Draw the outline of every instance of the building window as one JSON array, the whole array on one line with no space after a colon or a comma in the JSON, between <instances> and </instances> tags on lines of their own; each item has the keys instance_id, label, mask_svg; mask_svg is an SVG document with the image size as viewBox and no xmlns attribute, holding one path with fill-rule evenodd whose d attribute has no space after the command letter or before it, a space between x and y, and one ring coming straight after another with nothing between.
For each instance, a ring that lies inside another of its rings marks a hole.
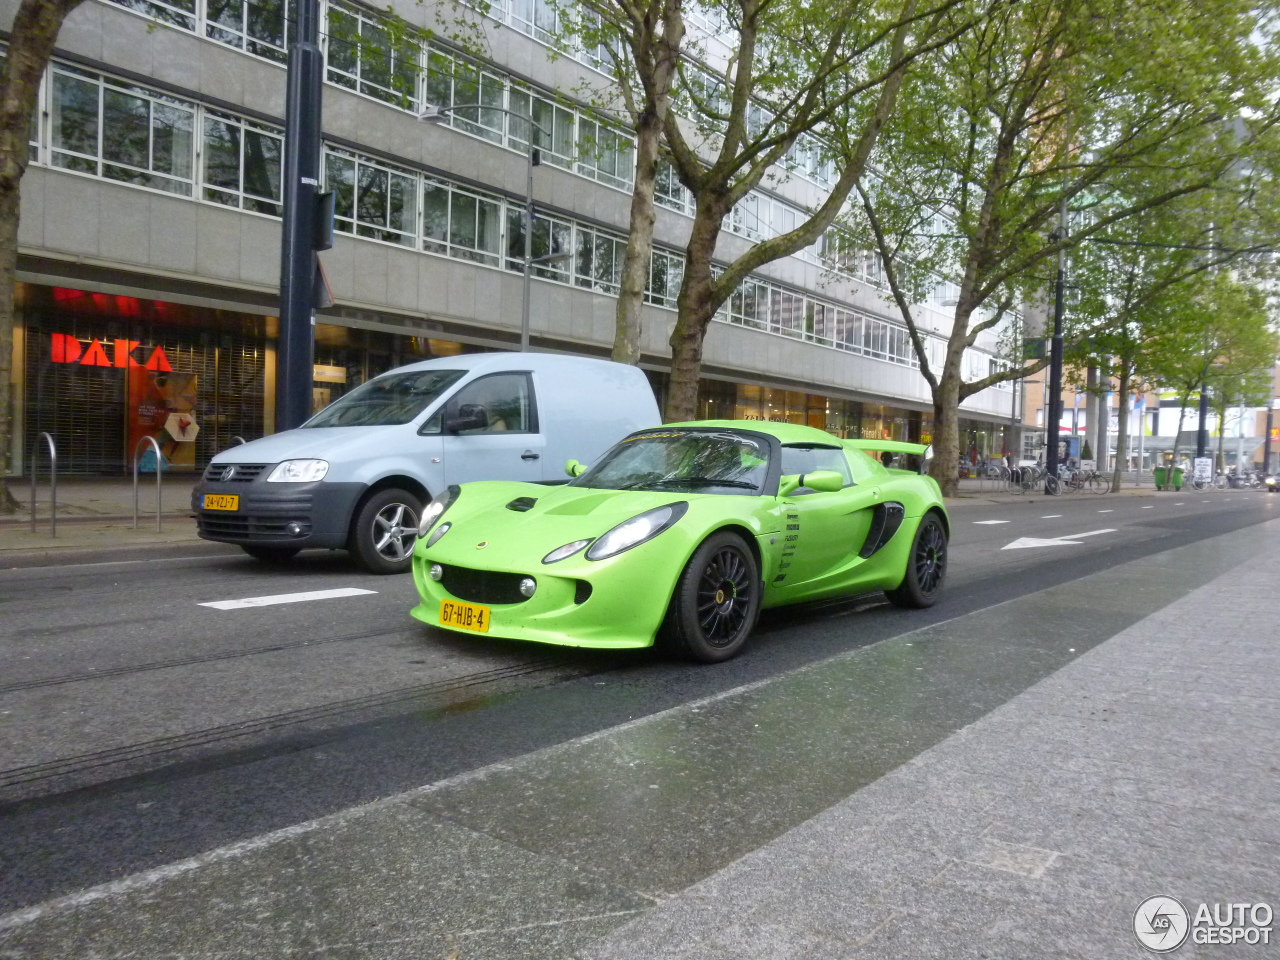
<instances>
[{"instance_id":1,"label":"building window","mask_svg":"<svg viewBox=\"0 0 1280 960\"><path fill-rule=\"evenodd\" d=\"M499 266L499 252L501 248L502 204L500 200L460 190L440 181L427 178L424 182L423 204L424 218L424 246L426 250L495 266Z\"/></svg>"},{"instance_id":2,"label":"building window","mask_svg":"<svg viewBox=\"0 0 1280 960\"><path fill-rule=\"evenodd\" d=\"M482 105L478 107L449 114L447 121L449 125L499 144L503 142L505 125L504 105L505 93L505 80L503 76L484 69L475 62L432 47L428 55L426 98L431 105L443 107Z\"/></svg>"},{"instance_id":3,"label":"building window","mask_svg":"<svg viewBox=\"0 0 1280 960\"><path fill-rule=\"evenodd\" d=\"M209 38L256 55L282 63L286 62L290 38L290 24L296 22L296 0L219 0L207 0L205 14L205 31Z\"/></svg>"},{"instance_id":4,"label":"building window","mask_svg":"<svg viewBox=\"0 0 1280 960\"><path fill-rule=\"evenodd\" d=\"M630 138L592 119L580 116L578 124L578 172L584 175L613 186L622 188L629 185L633 176L634 146Z\"/></svg>"},{"instance_id":5,"label":"building window","mask_svg":"<svg viewBox=\"0 0 1280 960\"><path fill-rule=\"evenodd\" d=\"M197 0L170 0L164 3L157 0L115 0L119 5L162 22L191 31L196 30Z\"/></svg>"},{"instance_id":6,"label":"building window","mask_svg":"<svg viewBox=\"0 0 1280 960\"><path fill-rule=\"evenodd\" d=\"M531 275L545 279L568 283L573 269L572 224L537 212L534 219L530 254L534 264L531 269ZM507 269L517 272L523 272L525 210L520 206L511 203L507 207Z\"/></svg>"},{"instance_id":7,"label":"building window","mask_svg":"<svg viewBox=\"0 0 1280 960\"><path fill-rule=\"evenodd\" d=\"M536 126L533 132L534 144L541 152L543 161L569 170L573 169L576 115L574 111L524 88L514 87L510 91L511 111L518 116L509 119L509 141L511 146L525 153L529 150L528 122L522 118L531 117Z\"/></svg>"},{"instance_id":8,"label":"building window","mask_svg":"<svg viewBox=\"0 0 1280 960\"><path fill-rule=\"evenodd\" d=\"M509 9L509 20L515 28L544 43L551 44L562 34L560 27L560 17L555 3L547 0L510 0Z\"/></svg>"},{"instance_id":9,"label":"building window","mask_svg":"<svg viewBox=\"0 0 1280 960\"><path fill-rule=\"evenodd\" d=\"M626 248L626 241L594 229L579 226L576 235L575 285L611 295L619 294L621 275Z\"/></svg>"},{"instance_id":10,"label":"building window","mask_svg":"<svg viewBox=\"0 0 1280 960\"><path fill-rule=\"evenodd\" d=\"M326 188L335 192L335 229L360 236L410 247L417 247L417 174L373 162L363 157L327 148L325 155L324 172Z\"/></svg>"},{"instance_id":11,"label":"building window","mask_svg":"<svg viewBox=\"0 0 1280 960\"><path fill-rule=\"evenodd\" d=\"M60 65L54 70L51 101L51 161L55 166L85 172L110 179L189 196L192 192L194 105L130 86L113 84L91 74Z\"/></svg>"},{"instance_id":12,"label":"building window","mask_svg":"<svg viewBox=\"0 0 1280 960\"><path fill-rule=\"evenodd\" d=\"M691 198L685 187L680 183L674 167L669 161L659 158L656 166L655 181L655 203L688 215L692 208Z\"/></svg>"},{"instance_id":13,"label":"building window","mask_svg":"<svg viewBox=\"0 0 1280 960\"><path fill-rule=\"evenodd\" d=\"M281 215L281 194L280 171L284 137L280 132L237 118L207 111L204 116L203 197L207 200L260 213L277 216Z\"/></svg>"},{"instance_id":14,"label":"building window","mask_svg":"<svg viewBox=\"0 0 1280 960\"><path fill-rule=\"evenodd\" d=\"M334 3L329 9L328 30L328 80L334 83L398 106L416 110L418 102L417 83L419 69L420 47L414 39L399 32L394 34L388 26L352 8Z\"/></svg>"},{"instance_id":15,"label":"building window","mask_svg":"<svg viewBox=\"0 0 1280 960\"><path fill-rule=\"evenodd\" d=\"M649 283L645 295L645 301L660 306L674 308L682 281L684 261L680 255L655 248L652 252Z\"/></svg>"}]
</instances>

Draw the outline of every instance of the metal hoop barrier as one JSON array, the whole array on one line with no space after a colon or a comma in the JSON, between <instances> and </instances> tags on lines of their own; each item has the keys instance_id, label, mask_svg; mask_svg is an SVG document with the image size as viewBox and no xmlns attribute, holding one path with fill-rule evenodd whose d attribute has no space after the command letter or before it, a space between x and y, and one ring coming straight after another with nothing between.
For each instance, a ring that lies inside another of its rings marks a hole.
<instances>
[{"instance_id":1,"label":"metal hoop barrier","mask_svg":"<svg viewBox=\"0 0 1280 960\"><path fill-rule=\"evenodd\" d=\"M231 446L240 445L247 443L247 441L241 436L236 435L231 438Z\"/></svg>"},{"instance_id":2,"label":"metal hoop barrier","mask_svg":"<svg viewBox=\"0 0 1280 960\"><path fill-rule=\"evenodd\" d=\"M49 432L41 432L37 437L32 453L31 464L30 497L29 501L31 514L30 525L31 532L35 534L37 527L37 481L39 450L39 441L42 436L47 442L49 454L51 490L51 510L50 514L51 526L51 537L56 537L56 470L57 458L55 440Z\"/></svg>"},{"instance_id":3,"label":"metal hoop barrier","mask_svg":"<svg viewBox=\"0 0 1280 960\"><path fill-rule=\"evenodd\" d=\"M156 532L161 532L161 513L163 456L158 443L154 437L148 435L141 438L135 448L133 456L134 520L134 529L138 529L139 521L139 469L140 461L139 450L148 442L154 450L156 461L156 490L157 494L156 511Z\"/></svg>"}]
</instances>

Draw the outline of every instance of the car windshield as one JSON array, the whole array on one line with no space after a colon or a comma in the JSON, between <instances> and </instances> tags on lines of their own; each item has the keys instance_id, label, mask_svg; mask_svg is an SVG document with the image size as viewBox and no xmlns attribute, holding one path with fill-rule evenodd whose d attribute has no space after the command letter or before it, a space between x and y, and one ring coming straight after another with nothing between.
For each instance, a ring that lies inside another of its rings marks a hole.
<instances>
[{"instance_id":1,"label":"car windshield","mask_svg":"<svg viewBox=\"0 0 1280 960\"><path fill-rule=\"evenodd\" d=\"M302 426L307 428L328 427L396 425L410 422L424 410L463 375L464 371L432 369L388 374L369 381L327 406Z\"/></svg>"},{"instance_id":2,"label":"car windshield","mask_svg":"<svg viewBox=\"0 0 1280 960\"><path fill-rule=\"evenodd\" d=\"M763 441L733 432L689 431L654 431L628 437L614 447L592 468L571 482L575 486L622 490L663 490L730 495L760 495L768 472L769 448Z\"/></svg>"}]
</instances>

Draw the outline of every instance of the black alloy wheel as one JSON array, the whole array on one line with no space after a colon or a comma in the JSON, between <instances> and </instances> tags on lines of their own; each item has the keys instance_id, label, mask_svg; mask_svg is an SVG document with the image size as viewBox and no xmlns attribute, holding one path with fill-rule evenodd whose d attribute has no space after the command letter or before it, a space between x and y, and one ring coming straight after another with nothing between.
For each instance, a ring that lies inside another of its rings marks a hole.
<instances>
[{"instance_id":1,"label":"black alloy wheel","mask_svg":"<svg viewBox=\"0 0 1280 960\"><path fill-rule=\"evenodd\" d=\"M413 493L397 488L387 488L370 495L357 510L350 533L349 548L361 567L373 574L394 574L408 572L411 566L413 552L422 505Z\"/></svg>"},{"instance_id":2,"label":"black alloy wheel","mask_svg":"<svg viewBox=\"0 0 1280 960\"><path fill-rule=\"evenodd\" d=\"M885 591L889 600L897 606L919 609L931 606L937 601L945 578L948 540L945 528L940 518L935 513L928 513L920 522L913 541L902 583L894 589Z\"/></svg>"},{"instance_id":3,"label":"black alloy wheel","mask_svg":"<svg viewBox=\"0 0 1280 960\"><path fill-rule=\"evenodd\" d=\"M681 575L671 599L662 633L669 647L680 656L705 663L724 662L741 652L758 616L761 593L758 565L751 551L739 536L731 533L717 533L705 540L693 554Z\"/></svg>"}]
</instances>

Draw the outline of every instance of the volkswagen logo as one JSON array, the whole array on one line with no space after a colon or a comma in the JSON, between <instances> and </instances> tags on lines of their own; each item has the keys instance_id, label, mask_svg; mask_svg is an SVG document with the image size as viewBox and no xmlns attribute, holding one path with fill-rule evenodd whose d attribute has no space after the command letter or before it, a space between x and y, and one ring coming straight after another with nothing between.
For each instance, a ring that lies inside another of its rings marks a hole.
<instances>
[{"instance_id":1,"label":"volkswagen logo","mask_svg":"<svg viewBox=\"0 0 1280 960\"><path fill-rule=\"evenodd\" d=\"M233 464L232 466L227 466L222 472L219 478L221 482L226 482L231 480L236 474L236 468Z\"/></svg>"}]
</instances>

